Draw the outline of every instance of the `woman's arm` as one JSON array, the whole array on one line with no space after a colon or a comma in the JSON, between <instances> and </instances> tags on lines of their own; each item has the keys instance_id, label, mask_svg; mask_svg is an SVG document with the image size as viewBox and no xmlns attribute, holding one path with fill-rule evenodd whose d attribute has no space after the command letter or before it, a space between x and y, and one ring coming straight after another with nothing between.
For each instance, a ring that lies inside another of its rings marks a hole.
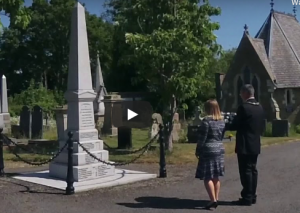
<instances>
[{"instance_id":1,"label":"woman's arm","mask_svg":"<svg viewBox=\"0 0 300 213\"><path fill-rule=\"evenodd\" d=\"M208 121L204 120L201 123L201 124L199 128L197 140L197 144L196 151L195 155L198 156L199 156L200 153L203 145L204 145L205 141L206 141L209 129L209 125Z\"/></svg>"}]
</instances>

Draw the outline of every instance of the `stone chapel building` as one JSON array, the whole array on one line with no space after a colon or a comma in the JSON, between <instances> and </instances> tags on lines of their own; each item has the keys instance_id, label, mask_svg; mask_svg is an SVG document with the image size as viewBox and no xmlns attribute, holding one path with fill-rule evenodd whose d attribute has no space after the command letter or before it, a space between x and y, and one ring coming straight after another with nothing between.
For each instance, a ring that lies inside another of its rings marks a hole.
<instances>
[{"instance_id":1,"label":"stone chapel building","mask_svg":"<svg viewBox=\"0 0 300 213\"><path fill-rule=\"evenodd\" d=\"M255 97L261 104L265 110L266 114L266 120L271 121L274 119L288 119L292 124L300 124L300 24L294 15L279 12L272 9L269 15L254 38L249 34L247 25L245 25L245 30L230 67L226 75L217 74L216 81L217 98L221 106L222 111L229 112L235 111L241 101L239 94L240 89L243 84L252 84L255 89Z\"/></svg>"}]
</instances>

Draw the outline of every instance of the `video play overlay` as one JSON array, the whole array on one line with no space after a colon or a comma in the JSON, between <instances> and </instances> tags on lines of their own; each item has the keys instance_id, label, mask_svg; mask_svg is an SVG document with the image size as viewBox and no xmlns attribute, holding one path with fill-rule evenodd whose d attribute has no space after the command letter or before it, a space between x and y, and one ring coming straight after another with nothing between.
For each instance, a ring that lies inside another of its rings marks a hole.
<instances>
[{"instance_id":1,"label":"video play overlay","mask_svg":"<svg viewBox=\"0 0 300 213\"><path fill-rule=\"evenodd\" d=\"M122 101L120 102L116 102L113 104L112 111L112 122L115 127L121 127L140 128L145 128L150 127L152 123L152 119L153 109L150 103L145 101Z\"/></svg>"}]
</instances>

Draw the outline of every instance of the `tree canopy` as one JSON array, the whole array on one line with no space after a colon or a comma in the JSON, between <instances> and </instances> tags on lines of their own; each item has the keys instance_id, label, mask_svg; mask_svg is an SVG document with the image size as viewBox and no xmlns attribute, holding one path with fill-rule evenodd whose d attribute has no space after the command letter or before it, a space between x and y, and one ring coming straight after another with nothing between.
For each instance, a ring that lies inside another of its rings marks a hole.
<instances>
[{"instance_id":1,"label":"tree canopy","mask_svg":"<svg viewBox=\"0 0 300 213\"><path fill-rule=\"evenodd\" d=\"M7 16L11 19L10 20L11 25L18 25L22 27L24 27L29 23L30 19L30 17L26 10L23 6L24 2L24 0L0 0L0 14L3 15ZM0 25L2 25L1 18L0 20Z\"/></svg>"},{"instance_id":2,"label":"tree canopy","mask_svg":"<svg viewBox=\"0 0 300 213\"><path fill-rule=\"evenodd\" d=\"M201 101L210 97L214 96L214 72L224 72L228 69L235 50L221 51L221 47L216 41L215 31L219 29L219 24L212 21L211 16L220 15L221 9L210 5L209 1L187 0L157 0L154 5L152 0L107 0L107 19L86 12L87 26L92 69L94 68L97 54L99 52L104 79L107 90L113 92L127 92L142 91L151 92L157 100L152 103L157 106L156 111L167 114L169 121L176 109L189 106L190 110ZM31 91L37 89L42 92L41 85L47 89L52 91L57 103L62 103L67 80L70 29L71 11L75 4L76 0L34 0L30 6L24 6L22 0L0 0L1 11L9 16L11 20L11 25L3 30L0 39L0 60L1 72L8 77L9 96L20 93L29 87ZM173 104L175 99L178 105Z\"/></svg>"}]
</instances>

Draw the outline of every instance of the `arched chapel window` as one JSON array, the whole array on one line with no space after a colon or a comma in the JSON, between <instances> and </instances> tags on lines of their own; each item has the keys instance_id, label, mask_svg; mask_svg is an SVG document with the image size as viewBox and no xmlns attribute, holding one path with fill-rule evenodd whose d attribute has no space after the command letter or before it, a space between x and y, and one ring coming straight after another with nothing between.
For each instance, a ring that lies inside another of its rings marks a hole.
<instances>
[{"instance_id":1,"label":"arched chapel window","mask_svg":"<svg viewBox=\"0 0 300 213\"><path fill-rule=\"evenodd\" d=\"M286 104L289 105L291 104L291 97L290 90L287 90L286 93Z\"/></svg>"},{"instance_id":2,"label":"arched chapel window","mask_svg":"<svg viewBox=\"0 0 300 213\"><path fill-rule=\"evenodd\" d=\"M238 105L242 104L243 101L242 100L240 96L240 91L243 85L243 81L240 75L237 82L237 89L236 93L237 91Z\"/></svg>"},{"instance_id":3,"label":"arched chapel window","mask_svg":"<svg viewBox=\"0 0 300 213\"><path fill-rule=\"evenodd\" d=\"M249 68L247 66L244 70L243 74L244 80L244 84L251 84L251 81L250 83L251 79L251 72Z\"/></svg>"},{"instance_id":4,"label":"arched chapel window","mask_svg":"<svg viewBox=\"0 0 300 213\"><path fill-rule=\"evenodd\" d=\"M259 91L258 84L258 80L256 76L255 74L252 80L252 85L255 91L255 97L256 101L259 101Z\"/></svg>"}]
</instances>

